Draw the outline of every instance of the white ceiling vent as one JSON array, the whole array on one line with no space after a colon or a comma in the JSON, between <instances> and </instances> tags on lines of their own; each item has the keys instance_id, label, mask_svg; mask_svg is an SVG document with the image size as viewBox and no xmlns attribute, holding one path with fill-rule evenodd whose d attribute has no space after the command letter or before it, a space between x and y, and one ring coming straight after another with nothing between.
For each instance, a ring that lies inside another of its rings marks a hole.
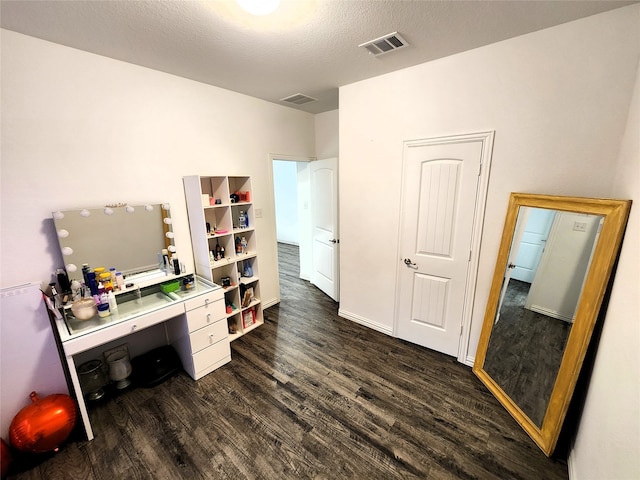
<instances>
[{"instance_id":1,"label":"white ceiling vent","mask_svg":"<svg viewBox=\"0 0 640 480\"><path fill-rule=\"evenodd\" d=\"M281 102L290 103L296 105L302 105L316 101L318 99L299 93L280 99Z\"/></svg>"},{"instance_id":2,"label":"white ceiling vent","mask_svg":"<svg viewBox=\"0 0 640 480\"><path fill-rule=\"evenodd\" d=\"M408 46L408 43L396 32L392 33L368 42L359 45L359 47L363 47L367 49L369 53L378 56Z\"/></svg>"}]
</instances>

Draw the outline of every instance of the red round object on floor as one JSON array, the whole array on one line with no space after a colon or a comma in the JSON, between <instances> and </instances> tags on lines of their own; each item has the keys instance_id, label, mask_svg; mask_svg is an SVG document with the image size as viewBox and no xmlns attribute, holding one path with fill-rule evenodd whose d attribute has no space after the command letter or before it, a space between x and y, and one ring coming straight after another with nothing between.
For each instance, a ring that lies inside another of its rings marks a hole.
<instances>
[{"instance_id":1,"label":"red round object on floor","mask_svg":"<svg viewBox=\"0 0 640 480\"><path fill-rule=\"evenodd\" d=\"M11 445L21 452L42 453L57 450L63 441L69 436L75 424L76 416L76 405L74 400L67 395L61 394L50 395L41 399L37 396L36 392L32 392L30 396L32 403L21 410L12 420L9 431Z\"/></svg>"}]
</instances>

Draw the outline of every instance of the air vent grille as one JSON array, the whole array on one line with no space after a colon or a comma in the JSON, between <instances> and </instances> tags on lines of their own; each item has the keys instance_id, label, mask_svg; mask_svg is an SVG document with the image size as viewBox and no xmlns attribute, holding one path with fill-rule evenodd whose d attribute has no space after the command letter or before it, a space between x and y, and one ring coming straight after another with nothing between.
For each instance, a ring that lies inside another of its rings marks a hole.
<instances>
[{"instance_id":1,"label":"air vent grille","mask_svg":"<svg viewBox=\"0 0 640 480\"><path fill-rule=\"evenodd\" d=\"M309 96L299 93L280 99L280 101L297 105L302 105L316 101L318 100Z\"/></svg>"},{"instance_id":2,"label":"air vent grille","mask_svg":"<svg viewBox=\"0 0 640 480\"><path fill-rule=\"evenodd\" d=\"M377 56L406 47L409 44L396 32L395 32L359 45L359 47L364 47L372 54Z\"/></svg>"}]
</instances>

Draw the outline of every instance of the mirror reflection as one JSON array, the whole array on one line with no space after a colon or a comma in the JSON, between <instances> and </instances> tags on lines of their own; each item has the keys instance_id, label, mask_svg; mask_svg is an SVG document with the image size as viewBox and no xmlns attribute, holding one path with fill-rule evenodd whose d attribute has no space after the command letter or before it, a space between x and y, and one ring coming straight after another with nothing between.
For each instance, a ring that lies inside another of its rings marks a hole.
<instances>
[{"instance_id":1,"label":"mirror reflection","mask_svg":"<svg viewBox=\"0 0 640 480\"><path fill-rule=\"evenodd\" d=\"M549 456L554 452L565 419L621 244L631 204L629 200L561 196L521 193L511 193L483 324L474 363L473 371L540 448Z\"/></svg>"},{"instance_id":2,"label":"mirror reflection","mask_svg":"<svg viewBox=\"0 0 640 480\"><path fill-rule=\"evenodd\" d=\"M603 220L602 216L522 206L519 210L496 315L485 360L485 370L536 426L541 427L558 373L585 280Z\"/></svg>"},{"instance_id":3,"label":"mirror reflection","mask_svg":"<svg viewBox=\"0 0 640 480\"><path fill-rule=\"evenodd\" d=\"M107 206L101 208L59 211L53 212L54 222L65 266L70 279L83 280L82 265L87 264L93 268L100 266L108 268L114 267L126 275L158 269L158 255L164 249L174 252L172 224L169 204L160 204Z\"/></svg>"}]
</instances>

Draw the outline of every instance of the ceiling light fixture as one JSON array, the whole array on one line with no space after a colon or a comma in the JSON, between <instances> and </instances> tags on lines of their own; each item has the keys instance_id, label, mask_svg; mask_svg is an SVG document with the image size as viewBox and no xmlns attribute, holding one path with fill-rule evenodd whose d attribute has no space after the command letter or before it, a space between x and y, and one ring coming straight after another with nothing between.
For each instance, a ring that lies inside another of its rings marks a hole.
<instances>
[{"instance_id":1,"label":"ceiling light fixture","mask_svg":"<svg viewBox=\"0 0 640 480\"><path fill-rule=\"evenodd\" d=\"M268 15L274 12L278 7L280 3L280 0L236 0L240 7L249 13L255 15L259 16L263 16Z\"/></svg>"}]
</instances>

